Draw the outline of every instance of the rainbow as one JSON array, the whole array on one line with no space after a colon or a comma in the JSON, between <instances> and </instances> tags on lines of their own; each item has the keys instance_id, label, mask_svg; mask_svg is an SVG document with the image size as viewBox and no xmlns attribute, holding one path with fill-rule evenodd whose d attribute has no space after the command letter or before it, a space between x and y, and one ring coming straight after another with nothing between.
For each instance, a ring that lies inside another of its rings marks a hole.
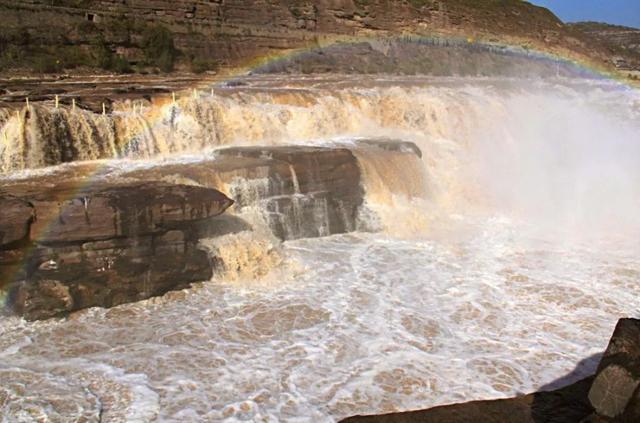
<instances>
[{"instance_id":1,"label":"rainbow","mask_svg":"<svg viewBox=\"0 0 640 423\"><path fill-rule=\"evenodd\" d=\"M468 37L435 35L428 36L411 34L398 35L400 36L380 37L329 37L317 39L300 48L265 55L249 59L241 65L225 70L214 78L204 78L194 86L178 94L177 107L183 99L190 97L198 90L219 86L242 77L256 70L276 64L282 63L308 53L329 47L368 42L399 40L405 42L426 43L436 45L463 46L473 45L479 48L505 55L521 56L551 64L570 67L580 74L590 78L618 82L621 89L637 89L638 85L601 65L596 64L571 52L536 49L526 42L502 43ZM79 197L85 191L91 188L97 180L97 176L106 168L109 160L98 160L82 164L88 168L85 178L74 180L67 198L59 199L63 203ZM33 257L36 246L33 242L25 249L24 259L14 272L0 278L0 304L7 305L8 293L3 288L15 282L19 273L26 270L26 266ZM163 116L162 107L157 107L152 109L148 116L152 129L158 126ZM40 225L42 232L29 234L31 239L40 239L57 223L55 219L45 225ZM172 99L161 96L153 99L154 103L159 106L166 106ZM125 149L136 140L134 135L120 147ZM25 112L21 111L20 118L24 121Z\"/></svg>"}]
</instances>

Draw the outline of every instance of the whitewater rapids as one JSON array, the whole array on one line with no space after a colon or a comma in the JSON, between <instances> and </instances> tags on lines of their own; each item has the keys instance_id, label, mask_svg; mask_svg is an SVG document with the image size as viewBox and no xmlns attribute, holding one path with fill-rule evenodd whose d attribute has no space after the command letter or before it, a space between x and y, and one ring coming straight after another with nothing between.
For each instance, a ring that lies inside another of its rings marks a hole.
<instances>
[{"instance_id":1,"label":"whitewater rapids","mask_svg":"<svg viewBox=\"0 0 640 423\"><path fill-rule=\"evenodd\" d=\"M504 397L581 379L592 371L619 317L640 317L640 213L640 95L610 83L562 81L384 79L361 82L336 77L287 81L271 76L224 94L227 115L190 112L214 107L219 98L204 98L180 107L175 123L159 120L136 146L183 145L173 152L191 153L185 140L176 145L177 133L190 135L196 149L230 144L293 143L349 144L359 137L386 136L414 141L422 150L424 170L403 169L360 152L368 211L361 216L361 228L378 230L283 242L274 259L272 247L241 238L230 246L243 252L247 266L259 259L267 270L220 276L187 290L107 310L95 308L73 314L69 319L29 323L11 316L0 321L0 413L10 421L86 419L90 421L334 421L350 415L412 409L469 400ZM226 138L210 138L202 128L219 122L227 124ZM428 186L418 192L405 173L424 171ZM158 148L135 147L143 158L156 158ZM5 178L21 178L46 169L8 173ZM49 151L36 136L29 145L39 152ZM121 154L115 137L108 150ZM18 121L6 123L4 131L13 131ZM167 107L154 113L172 113Z\"/></svg>"}]
</instances>

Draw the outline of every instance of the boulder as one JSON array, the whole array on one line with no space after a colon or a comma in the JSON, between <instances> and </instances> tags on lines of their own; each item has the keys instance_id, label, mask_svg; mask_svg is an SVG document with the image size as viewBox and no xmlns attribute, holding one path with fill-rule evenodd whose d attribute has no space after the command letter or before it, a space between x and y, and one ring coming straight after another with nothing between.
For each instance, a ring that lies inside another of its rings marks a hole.
<instances>
[{"instance_id":1,"label":"boulder","mask_svg":"<svg viewBox=\"0 0 640 423\"><path fill-rule=\"evenodd\" d=\"M590 401L599 416L609 418L614 418L618 421L633 422L640 421L640 320L627 318L619 320L608 346L599 365L597 374L588 395Z\"/></svg>"}]
</instances>

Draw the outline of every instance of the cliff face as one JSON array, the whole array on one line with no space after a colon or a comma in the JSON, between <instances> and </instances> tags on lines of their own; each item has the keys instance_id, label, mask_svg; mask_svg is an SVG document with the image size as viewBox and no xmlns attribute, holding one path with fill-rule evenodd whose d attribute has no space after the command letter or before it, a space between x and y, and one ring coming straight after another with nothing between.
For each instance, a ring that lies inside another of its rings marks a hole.
<instances>
[{"instance_id":1,"label":"cliff face","mask_svg":"<svg viewBox=\"0 0 640 423\"><path fill-rule=\"evenodd\" d=\"M569 24L569 28L582 34L585 39L589 40L593 43L601 45L609 54L614 65L619 69L640 71L640 29L595 22L579 22L581 23Z\"/></svg>"},{"instance_id":2,"label":"cliff face","mask_svg":"<svg viewBox=\"0 0 640 423\"><path fill-rule=\"evenodd\" d=\"M74 46L73 54L84 54L90 58L96 56L96 39L116 54L135 64L143 59L141 44L143 28L152 25L163 25L174 34L176 46L183 54L182 62L200 58L213 59L221 65L236 65L265 54L312 45L338 37L419 34L436 34L478 37L487 40L513 42L549 49L566 49L602 62L604 55L578 39L549 11L520 0L447 0L322 0L316 1L292 0L155 0L151 1L131 0L7 0L0 5L5 45L27 44Z\"/></svg>"}]
</instances>

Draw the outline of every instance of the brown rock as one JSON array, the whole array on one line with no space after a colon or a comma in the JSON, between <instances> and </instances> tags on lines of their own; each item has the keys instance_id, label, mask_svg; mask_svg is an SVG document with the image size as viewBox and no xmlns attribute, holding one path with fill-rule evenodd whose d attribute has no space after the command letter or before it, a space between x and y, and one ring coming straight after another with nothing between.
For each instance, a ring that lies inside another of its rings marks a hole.
<instances>
[{"instance_id":1,"label":"brown rock","mask_svg":"<svg viewBox=\"0 0 640 423\"><path fill-rule=\"evenodd\" d=\"M4 249L10 244L18 242L25 239L29 232L29 227L33 218L33 207L26 201L9 196L0 194L0 208L2 215L0 221L0 249Z\"/></svg>"},{"instance_id":2,"label":"brown rock","mask_svg":"<svg viewBox=\"0 0 640 423\"><path fill-rule=\"evenodd\" d=\"M619 320L598 368L597 376L589 393L589 399L600 416L615 418L619 422L635 422L640 421L640 320L628 318Z\"/></svg>"},{"instance_id":3,"label":"brown rock","mask_svg":"<svg viewBox=\"0 0 640 423\"><path fill-rule=\"evenodd\" d=\"M211 221L234 202L217 190L193 186L146 182L119 186L102 185L78 191L58 186L46 187L40 192L32 187L22 194L30 198L35 206L37 217L31 228L31 243L12 250L0 251L0 278L9 293L9 308L28 319L42 319L93 306L107 307L163 294L171 290L187 287L192 282L210 279L213 271L207 252L197 249L197 225L216 225Z\"/></svg>"},{"instance_id":4,"label":"brown rock","mask_svg":"<svg viewBox=\"0 0 640 423\"><path fill-rule=\"evenodd\" d=\"M640 383L636 378L624 368L615 364L611 364L597 374L589 392L588 398L598 414L607 417L616 417L622 414L629 403L634 392Z\"/></svg>"},{"instance_id":5,"label":"brown rock","mask_svg":"<svg viewBox=\"0 0 640 423\"><path fill-rule=\"evenodd\" d=\"M168 178L185 178L203 186L214 188L227 192L235 201L234 211L240 211L245 207L259 205L265 212L267 222L275 235L282 239L292 239L342 233L354 230L359 208L362 204L364 194L361 184L361 172L356 158L352 152L345 148L328 148L304 146L282 146L278 147L238 147L218 150L216 159L205 162L193 163L188 166L172 164L126 173L126 177L141 180L162 180Z\"/></svg>"},{"instance_id":6,"label":"brown rock","mask_svg":"<svg viewBox=\"0 0 640 423\"><path fill-rule=\"evenodd\" d=\"M33 319L37 319L49 317L74 310L74 301L69 292L69 287L58 281L52 280L43 280L32 283L22 282L19 287L26 288L28 284L30 289L19 289L13 292L13 302L21 304L22 310L28 311L29 317Z\"/></svg>"},{"instance_id":7,"label":"brown rock","mask_svg":"<svg viewBox=\"0 0 640 423\"><path fill-rule=\"evenodd\" d=\"M35 206L36 220L31 226L31 239L41 243L70 242L109 239L114 237L143 235L161 232L176 225L219 215L234 202L218 191L199 187L153 183L141 183L132 185L86 189L79 191L68 188L58 188L29 199Z\"/></svg>"},{"instance_id":8,"label":"brown rock","mask_svg":"<svg viewBox=\"0 0 640 423\"><path fill-rule=\"evenodd\" d=\"M345 423L466 423L472 422L493 423L540 423L544 422L563 423L576 423L590 416L593 410L586 399L587 394L592 378L588 378L572 385L550 392L540 392L516 398L486 401L479 401L436 407L431 409L369 416L354 416L341 421Z\"/></svg>"}]
</instances>

